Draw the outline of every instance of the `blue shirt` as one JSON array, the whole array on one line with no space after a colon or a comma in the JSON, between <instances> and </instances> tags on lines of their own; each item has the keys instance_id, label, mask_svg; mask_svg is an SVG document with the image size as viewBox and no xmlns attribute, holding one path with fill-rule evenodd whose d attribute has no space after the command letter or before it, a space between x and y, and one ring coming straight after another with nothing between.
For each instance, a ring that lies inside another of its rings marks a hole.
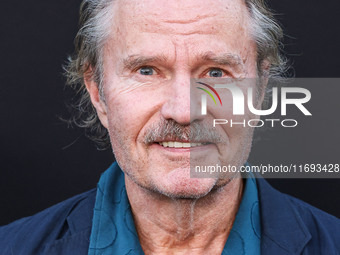
<instances>
[{"instance_id":1,"label":"blue shirt","mask_svg":"<svg viewBox=\"0 0 340 255\"><path fill-rule=\"evenodd\" d=\"M107 171L103 173L98 184L93 218L93 222L88 255L111 255L115 254L120 255L127 255L144 254L140 244L134 223L125 187L124 175L116 162ZM243 255L260 255L260 219L258 197L256 182L254 178L247 178L244 193L236 218L223 251L221 255Z\"/></svg>"}]
</instances>

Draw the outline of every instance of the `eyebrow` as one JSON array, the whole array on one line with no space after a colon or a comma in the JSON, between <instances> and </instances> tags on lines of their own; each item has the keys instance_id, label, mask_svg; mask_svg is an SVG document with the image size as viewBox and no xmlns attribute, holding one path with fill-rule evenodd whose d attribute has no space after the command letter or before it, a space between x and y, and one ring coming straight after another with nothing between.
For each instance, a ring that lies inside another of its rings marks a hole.
<instances>
[{"instance_id":1,"label":"eyebrow","mask_svg":"<svg viewBox=\"0 0 340 255\"><path fill-rule=\"evenodd\" d=\"M209 62L215 63L219 65L228 66L235 68L237 72L245 72L245 68L244 64L242 60L238 55L229 53L220 55L220 56L215 55L213 52L209 52L205 53L196 55L198 61Z\"/></svg>"},{"instance_id":2,"label":"eyebrow","mask_svg":"<svg viewBox=\"0 0 340 255\"><path fill-rule=\"evenodd\" d=\"M243 73L245 72L245 67L243 62L239 56L235 54L231 54L229 53L218 56L212 52L204 52L206 53L196 54L196 58L198 62L209 62L224 66L229 66L235 69L236 72ZM142 66L146 66L156 62L167 62L168 58L164 55L152 56L144 56L136 54L135 55L131 55L127 57L127 58L123 60L123 65L125 70L133 70Z\"/></svg>"},{"instance_id":3,"label":"eyebrow","mask_svg":"<svg viewBox=\"0 0 340 255\"><path fill-rule=\"evenodd\" d=\"M132 70L142 66L147 65L153 62L165 62L169 59L163 55L157 56L149 56L151 57L136 55L131 55L124 59L123 61L124 69Z\"/></svg>"}]
</instances>

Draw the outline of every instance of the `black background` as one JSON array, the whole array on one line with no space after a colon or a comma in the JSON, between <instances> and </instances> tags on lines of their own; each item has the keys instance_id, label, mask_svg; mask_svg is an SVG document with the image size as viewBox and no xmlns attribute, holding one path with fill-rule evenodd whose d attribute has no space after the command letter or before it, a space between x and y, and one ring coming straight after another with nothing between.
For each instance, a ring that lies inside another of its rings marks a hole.
<instances>
[{"instance_id":1,"label":"black background","mask_svg":"<svg viewBox=\"0 0 340 255\"><path fill-rule=\"evenodd\" d=\"M114 158L110 150L98 151L92 142L85 138L83 129L70 129L65 123L60 121L58 116L68 117L65 101L70 92L65 89L65 80L62 75L62 65L73 51L73 39L77 31L79 0L60 0L56 1L36 0L14 0L1 3L0 27L1 31L0 88L0 192L1 196L0 225L37 212L69 197L95 187L101 173L110 165ZM339 4L337 0L320 1L316 0L270 0L270 6L276 11L285 31L285 51L293 63L296 77L339 77L340 67L339 63L340 55L338 48L340 44L339 27ZM305 179L291 180L281 180L269 180L273 186L282 191L288 193L340 218L340 202L339 189L340 179L316 180ZM320 155L327 152L320 150Z\"/></svg>"}]
</instances>

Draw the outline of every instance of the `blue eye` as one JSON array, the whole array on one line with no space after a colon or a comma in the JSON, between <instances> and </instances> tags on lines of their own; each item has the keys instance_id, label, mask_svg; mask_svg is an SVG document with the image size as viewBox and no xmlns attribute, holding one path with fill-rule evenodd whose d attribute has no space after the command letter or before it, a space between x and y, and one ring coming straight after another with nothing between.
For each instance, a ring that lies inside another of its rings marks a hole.
<instances>
[{"instance_id":1,"label":"blue eye","mask_svg":"<svg viewBox=\"0 0 340 255\"><path fill-rule=\"evenodd\" d=\"M219 69L211 69L209 72L209 76L212 77L216 78L224 76L223 75L223 71Z\"/></svg>"},{"instance_id":2,"label":"blue eye","mask_svg":"<svg viewBox=\"0 0 340 255\"><path fill-rule=\"evenodd\" d=\"M154 71L153 68L149 67L143 67L139 69L140 74L143 75L153 75Z\"/></svg>"}]
</instances>

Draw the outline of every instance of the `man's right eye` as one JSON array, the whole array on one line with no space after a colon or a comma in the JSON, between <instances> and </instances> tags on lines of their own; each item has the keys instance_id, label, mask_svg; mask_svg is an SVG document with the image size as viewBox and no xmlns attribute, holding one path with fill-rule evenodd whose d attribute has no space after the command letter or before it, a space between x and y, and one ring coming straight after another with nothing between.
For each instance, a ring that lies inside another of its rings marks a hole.
<instances>
[{"instance_id":1,"label":"man's right eye","mask_svg":"<svg viewBox=\"0 0 340 255\"><path fill-rule=\"evenodd\" d=\"M151 67L142 67L139 69L139 73L142 75L153 75L154 73L154 69Z\"/></svg>"}]
</instances>

